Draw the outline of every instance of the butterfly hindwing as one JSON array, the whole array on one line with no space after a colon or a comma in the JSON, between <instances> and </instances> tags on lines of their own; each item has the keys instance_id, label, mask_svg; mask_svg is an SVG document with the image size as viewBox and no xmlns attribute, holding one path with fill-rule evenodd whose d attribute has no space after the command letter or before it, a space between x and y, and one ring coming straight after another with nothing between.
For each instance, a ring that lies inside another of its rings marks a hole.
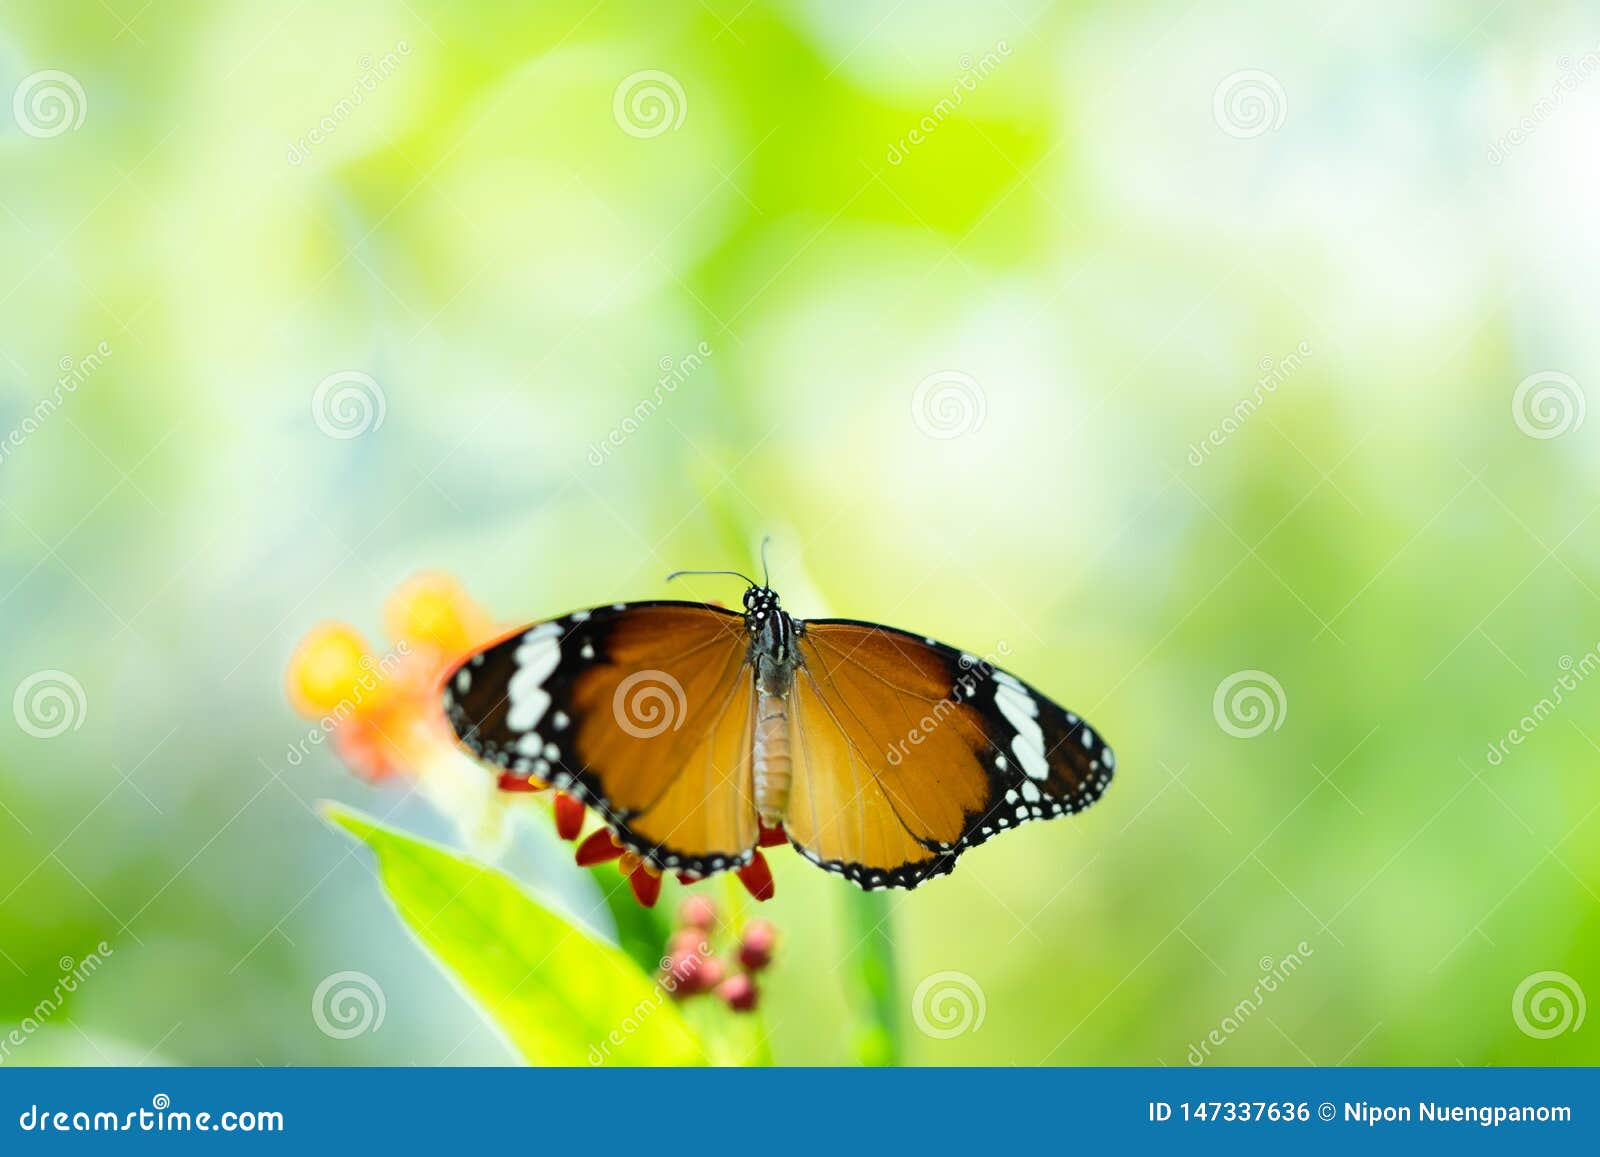
<instances>
[{"instance_id":1,"label":"butterfly hindwing","mask_svg":"<svg viewBox=\"0 0 1600 1157\"><path fill-rule=\"evenodd\" d=\"M845 620L818 620L804 623L798 644L802 662L794 684L795 769L787 829L792 841L810 860L867 888L915 886L931 876L950 872L959 853L1012 826L1081 810L1100 796L1112 776L1115 755L1091 726L1019 680L976 656L892 628Z\"/></svg>"},{"instance_id":2,"label":"butterfly hindwing","mask_svg":"<svg viewBox=\"0 0 1600 1157\"><path fill-rule=\"evenodd\" d=\"M754 694L742 616L701 603L649 602L598 608L534 624L468 658L445 681L445 709L456 734L474 754L516 778L536 780L568 792L595 809L623 843L658 867L705 875L749 861L759 833L752 800L751 771Z\"/></svg>"}]
</instances>

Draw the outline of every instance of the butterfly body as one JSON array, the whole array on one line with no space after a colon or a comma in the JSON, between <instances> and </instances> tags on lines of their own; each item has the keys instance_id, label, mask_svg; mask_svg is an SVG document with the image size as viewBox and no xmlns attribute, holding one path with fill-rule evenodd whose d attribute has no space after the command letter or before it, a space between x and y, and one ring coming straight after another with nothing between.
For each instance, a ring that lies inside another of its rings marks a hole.
<instances>
[{"instance_id":1,"label":"butterfly body","mask_svg":"<svg viewBox=\"0 0 1600 1157\"><path fill-rule=\"evenodd\" d=\"M1087 723L984 659L896 629L850 620L796 620L769 587L750 585L741 615L707 604L664 602L613 604L530 626L468 658L445 680L444 707L460 739L472 752L509 776L565 790L596 810L620 842L656 868L702 877L749 863L763 829L781 828L805 858L866 888L911 887L950 870L961 852L1021 823L1079 811L1101 795L1115 767L1112 751Z\"/></svg>"},{"instance_id":2,"label":"butterfly body","mask_svg":"<svg viewBox=\"0 0 1600 1157\"><path fill-rule=\"evenodd\" d=\"M788 700L799 659L794 644L799 628L795 621L780 607L777 593L765 587L752 587L745 592L746 620L753 637L750 652L757 697L756 712L757 721L753 755L753 773L756 809L763 823L771 828L781 824L787 811L792 777Z\"/></svg>"}]
</instances>

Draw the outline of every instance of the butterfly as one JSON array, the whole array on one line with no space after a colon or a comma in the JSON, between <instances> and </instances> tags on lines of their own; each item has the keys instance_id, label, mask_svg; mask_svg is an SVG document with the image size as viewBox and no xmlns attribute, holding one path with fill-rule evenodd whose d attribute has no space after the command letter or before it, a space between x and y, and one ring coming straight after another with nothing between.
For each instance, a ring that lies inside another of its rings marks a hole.
<instances>
[{"instance_id":1,"label":"butterfly","mask_svg":"<svg viewBox=\"0 0 1600 1157\"><path fill-rule=\"evenodd\" d=\"M1083 810L1104 792L1116 767L1113 751L1089 723L980 657L904 631L868 622L838 619L800 620L788 615L772 587L746 580L742 614L708 603L669 601L615 603L532 624L465 658L443 681L443 708L458 738L475 756L501 770L503 787L556 787L597 811L618 842L656 869L695 878L741 868L777 830L809 861L868 890L912 887L951 871L960 853L1020 824Z\"/></svg>"}]
</instances>

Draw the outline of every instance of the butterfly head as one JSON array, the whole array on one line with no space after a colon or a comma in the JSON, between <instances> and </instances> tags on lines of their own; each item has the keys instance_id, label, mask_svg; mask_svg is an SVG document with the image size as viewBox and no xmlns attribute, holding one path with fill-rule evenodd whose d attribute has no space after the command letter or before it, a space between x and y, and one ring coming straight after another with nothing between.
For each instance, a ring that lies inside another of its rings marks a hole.
<instances>
[{"instance_id":1,"label":"butterfly head","mask_svg":"<svg viewBox=\"0 0 1600 1157\"><path fill-rule=\"evenodd\" d=\"M752 585L745 592L743 598L747 622L752 631L758 631L764 623L780 614L779 605L779 598L776 592L769 587Z\"/></svg>"}]
</instances>

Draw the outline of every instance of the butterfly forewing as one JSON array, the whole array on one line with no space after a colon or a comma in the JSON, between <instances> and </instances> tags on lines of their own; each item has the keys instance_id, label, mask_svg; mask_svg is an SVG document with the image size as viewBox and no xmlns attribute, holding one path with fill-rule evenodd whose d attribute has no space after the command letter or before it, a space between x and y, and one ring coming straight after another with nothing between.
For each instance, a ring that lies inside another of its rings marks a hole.
<instances>
[{"instance_id":1,"label":"butterfly forewing","mask_svg":"<svg viewBox=\"0 0 1600 1157\"><path fill-rule=\"evenodd\" d=\"M754 693L742 616L703 604L660 602L614 605L535 624L467 659L445 682L445 708L456 733L476 755L517 777L549 783L593 806L624 843L659 867L704 874L748 861L759 833L752 797L751 766Z\"/></svg>"},{"instance_id":2,"label":"butterfly forewing","mask_svg":"<svg viewBox=\"0 0 1600 1157\"><path fill-rule=\"evenodd\" d=\"M787 830L793 842L808 858L867 887L913 887L930 876L949 872L960 852L1016 824L1078 811L1099 797L1111 777L1115 756L1085 721L980 658L888 627L841 620L805 622L799 642L801 661L792 693L796 734L794 780Z\"/></svg>"}]
</instances>

